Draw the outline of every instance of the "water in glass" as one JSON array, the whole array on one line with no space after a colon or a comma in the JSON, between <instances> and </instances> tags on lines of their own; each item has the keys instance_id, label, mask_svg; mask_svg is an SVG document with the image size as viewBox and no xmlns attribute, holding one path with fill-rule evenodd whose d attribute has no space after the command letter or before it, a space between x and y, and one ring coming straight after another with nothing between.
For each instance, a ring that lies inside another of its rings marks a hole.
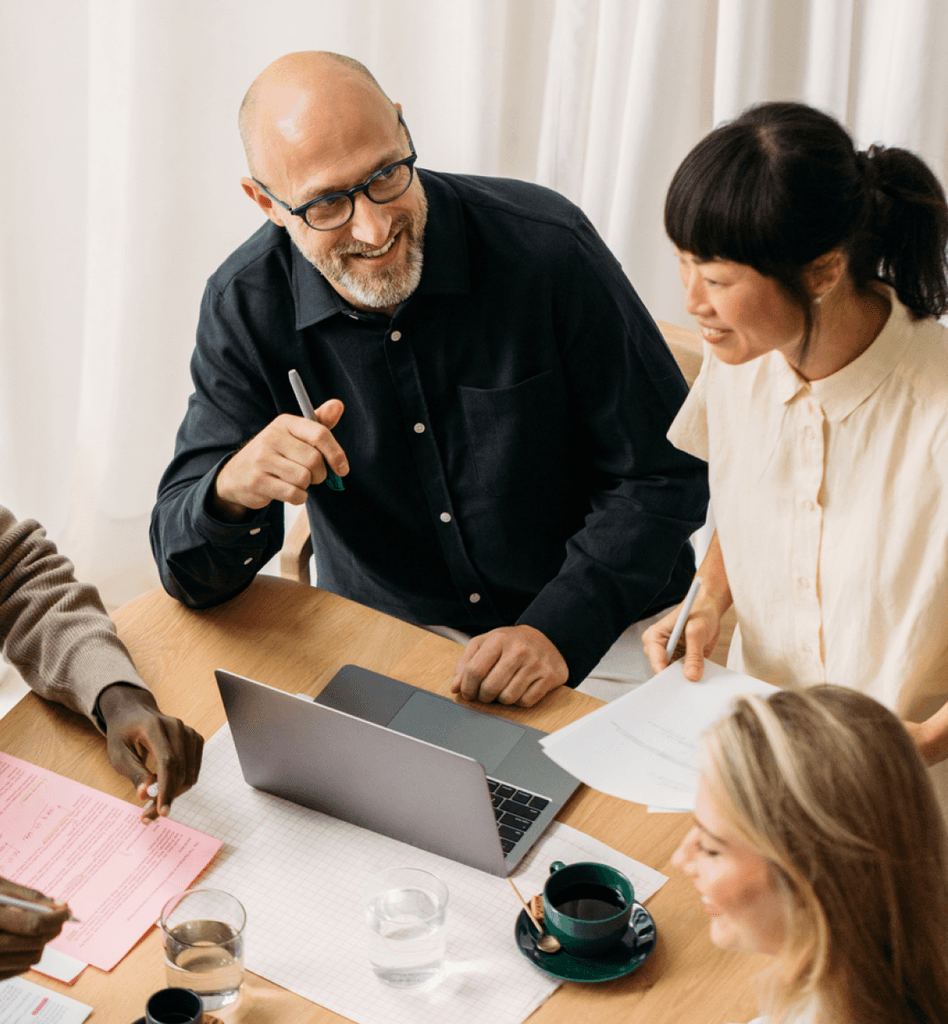
<instances>
[{"instance_id":1,"label":"water in glass","mask_svg":"<svg viewBox=\"0 0 948 1024\"><path fill-rule=\"evenodd\" d=\"M370 930L369 957L375 974L388 984L400 987L416 986L437 979L442 974L445 952L444 915L437 899L421 888L398 888L381 892L374 896L367 905Z\"/></svg>"},{"instance_id":2,"label":"water in glass","mask_svg":"<svg viewBox=\"0 0 948 1024\"><path fill-rule=\"evenodd\" d=\"M217 1009L232 1003L238 997L243 976L243 935L236 932L228 923L210 920L191 920L177 925L166 932L165 949L166 976L169 986L190 988L199 995L206 1010Z\"/></svg>"}]
</instances>

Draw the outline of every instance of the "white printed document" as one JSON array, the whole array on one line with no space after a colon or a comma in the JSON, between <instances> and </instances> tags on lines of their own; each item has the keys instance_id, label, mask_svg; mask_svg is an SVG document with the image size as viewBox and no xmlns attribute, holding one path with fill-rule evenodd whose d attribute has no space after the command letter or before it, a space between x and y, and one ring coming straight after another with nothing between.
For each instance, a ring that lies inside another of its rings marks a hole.
<instances>
[{"instance_id":1,"label":"white printed document","mask_svg":"<svg viewBox=\"0 0 948 1024\"><path fill-rule=\"evenodd\" d=\"M82 1024L92 1011L92 1007L18 977L14 977L0 982L0 1024L23 1024L28 1021L32 1024Z\"/></svg>"},{"instance_id":2,"label":"white printed document","mask_svg":"<svg viewBox=\"0 0 948 1024\"><path fill-rule=\"evenodd\" d=\"M547 756L590 787L627 800L668 809L693 811L698 781L698 741L703 730L728 712L734 697L749 693L767 695L778 688L746 675L739 674L706 661L702 680L696 683L685 679L679 660L641 686L540 741Z\"/></svg>"}]
</instances>

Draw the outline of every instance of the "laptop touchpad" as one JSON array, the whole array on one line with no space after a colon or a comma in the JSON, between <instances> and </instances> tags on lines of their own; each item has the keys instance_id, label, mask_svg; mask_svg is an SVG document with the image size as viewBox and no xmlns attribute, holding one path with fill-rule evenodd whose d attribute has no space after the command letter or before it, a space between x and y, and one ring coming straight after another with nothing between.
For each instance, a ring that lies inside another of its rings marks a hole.
<instances>
[{"instance_id":1,"label":"laptop touchpad","mask_svg":"<svg viewBox=\"0 0 948 1024\"><path fill-rule=\"evenodd\" d=\"M501 718L458 705L428 693L414 693L389 723L388 728L471 757L481 763L487 772L492 772L500 764L524 733L523 729Z\"/></svg>"}]
</instances>

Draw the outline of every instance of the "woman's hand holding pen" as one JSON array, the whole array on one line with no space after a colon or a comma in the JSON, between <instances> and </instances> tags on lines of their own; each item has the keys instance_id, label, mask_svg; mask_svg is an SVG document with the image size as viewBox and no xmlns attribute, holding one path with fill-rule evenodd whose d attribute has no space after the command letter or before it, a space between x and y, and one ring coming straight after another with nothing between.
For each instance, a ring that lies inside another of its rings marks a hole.
<instances>
[{"instance_id":1,"label":"woman's hand holding pen","mask_svg":"<svg viewBox=\"0 0 948 1024\"><path fill-rule=\"evenodd\" d=\"M349 469L345 453L331 432L344 413L343 403L337 399L330 399L315 410L316 421L282 413L235 454L222 468L215 483L215 509L229 520L238 521L246 516L248 511L262 508L275 500L301 505L305 503L309 486L323 483L329 469L344 477Z\"/></svg>"},{"instance_id":2,"label":"woman's hand holding pen","mask_svg":"<svg viewBox=\"0 0 948 1024\"><path fill-rule=\"evenodd\" d=\"M674 608L660 620L647 629L643 635L643 645L654 672L658 673L668 666L678 652L684 647L683 662L683 672L686 678L692 681L699 681L703 674L705 658L712 652L720 634L721 618L717 604L699 591L683 629L677 646L670 659L667 653L666 648L676 623L680 606Z\"/></svg>"},{"instance_id":3,"label":"woman's hand holding pen","mask_svg":"<svg viewBox=\"0 0 948 1024\"><path fill-rule=\"evenodd\" d=\"M653 671L657 673L665 669L683 647L683 671L685 678L697 682L703 675L704 661L712 652L720 634L722 618L733 602L725 569L718 536L715 530L698 572L700 584L694 594L692 607L685 623L676 649L669 655L666 649L675 627L680 608L672 610L643 634L643 645Z\"/></svg>"},{"instance_id":4,"label":"woman's hand holding pen","mask_svg":"<svg viewBox=\"0 0 948 1024\"><path fill-rule=\"evenodd\" d=\"M57 936L70 916L68 906L49 899L37 891L0 878L0 893L33 903L41 904L50 910L29 910L20 907L0 906L0 980L23 973L40 960L45 944Z\"/></svg>"}]
</instances>

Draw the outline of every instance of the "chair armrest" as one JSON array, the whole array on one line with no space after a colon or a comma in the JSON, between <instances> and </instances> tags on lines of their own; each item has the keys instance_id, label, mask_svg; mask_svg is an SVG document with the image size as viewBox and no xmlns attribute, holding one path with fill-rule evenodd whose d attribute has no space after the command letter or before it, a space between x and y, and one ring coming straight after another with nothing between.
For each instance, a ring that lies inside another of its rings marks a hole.
<instances>
[{"instance_id":1,"label":"chair armrest","mask_svg":"<svg viewBox=\"0 0 948 1024\"><path fill-rule=\"evenodd\" d=\"M690 389L699 372L703 358L703 347L701 339L698 333L664 321L656 321L664 340L675 358Z\"/></svg>"},{"instance_id":2,"label":"chair armrest","mask_svg":"<svg viewBox=\"0 0 948 1024\"><path fill-rule=\"evenodd\" d=\"M283 578L292 580L306 584L310 583L309 561L313 553L313 548L309 522L305 507L299 511L291 529L286 533L280 553L280 573Z\"/></svg>"}]
</instances>

